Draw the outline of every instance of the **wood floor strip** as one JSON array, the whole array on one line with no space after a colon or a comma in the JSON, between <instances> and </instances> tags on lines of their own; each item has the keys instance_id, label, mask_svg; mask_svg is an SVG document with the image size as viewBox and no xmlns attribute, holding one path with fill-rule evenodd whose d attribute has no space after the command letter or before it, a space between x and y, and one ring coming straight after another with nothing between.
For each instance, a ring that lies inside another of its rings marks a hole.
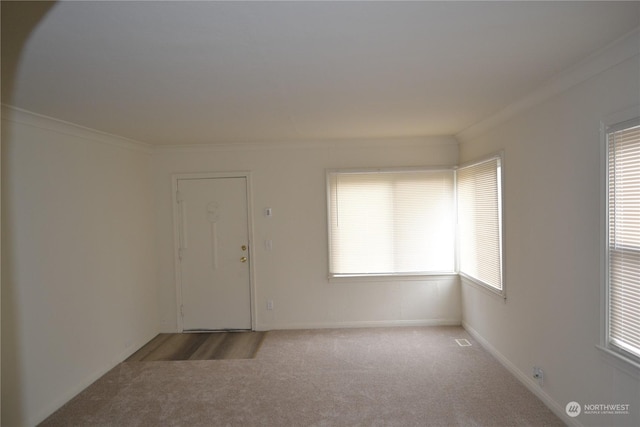
<instances>
[{"instance_id":1,"label":"wood floor strip","mask_svg":"<svg viewBox=\"0 0 640 427\"><path fill-rule=\"evenodd\" d=\"M196 360L251 359L255 357L264 339L266 332L223 332L219 333L192 333L170 334L160 334L126 360L128 362L132 362Z\"/></svg>"},{"instance_id":2,"label":"wood floor strip","mask_svg":"<svg viewBox=\"0 0 640 427\"><path fill-rule=\"evenodd\" d=\"M179 335L170 334L168 339L159 347L144 358L143 357L142 361L153 361L174 360L175 355L177 351L183 342L187 337Z\"/></svg>"},{"instance_id":3,"label":"wood floor strip","mask_svg":"<svg viewBox=\"0 0 640 427\"><path fill-rule=\"evenodd\" d=\"M228 359L240 359L253 358L262 342L263 337L257 334L229 334L228 340L229 342L225 348L226 352L221 358Z\"/></svg>"},{"instance_id":4,"label":"wood floor strip","mask_svg":"<svg viewBox=\"0 0 640 427\"><path fill-rule=\"evenodd\" d=\"M152 340L137 351L126 360L128 362L132 362L141 361L163 344L167 340L168 340L171 334L165 334L159 334L155 337Z\"/></svg>"},{"instance_id":5,"label":"wood floor strip","mask_svg":"<svg viewBox=\"0 0 640 427\"><path fill-rule=\"evenodd\" d=\"M227 334L223 333L213 333L209 334L202 334L207 335L206 340L202 344L189 358L189 360L212 360L214 359L220 345L224 339Z\"/></svg>"},{"instance_id":6,"label":"wood floor strip","mask_svg":"<svg viewBox=\"0 0 640 427\"><path fill-rule=\"evenodd\" d=\"M191 355L199 348L206 339L206 337L202 334L178 334L186 337L181 337L180 344L176 349L173 355L169 360L188 360Z\"/></svg>"}]
</instances>

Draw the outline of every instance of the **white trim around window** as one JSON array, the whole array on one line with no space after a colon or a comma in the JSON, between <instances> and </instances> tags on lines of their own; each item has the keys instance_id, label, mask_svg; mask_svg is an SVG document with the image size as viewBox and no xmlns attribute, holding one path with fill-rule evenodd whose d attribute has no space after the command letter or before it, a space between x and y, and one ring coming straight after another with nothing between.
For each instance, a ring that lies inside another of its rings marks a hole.
<instances>
[{"instance_id":1,"label":"white trim around window","mask_svg":"<svg viewBox=\"0 0 640 427\"><path fill-rule=\"evenodd\" d=\"M459 274L468 281L506 299L506 289L504 277L503 173L504 157L502 151L477 160L463 164L457 170L456 177L458 230L457 257Z\"/></svg>"},{"instance_id":2,"label":"white trim around window","mask_svg":"<svg viewBox=\"0 0 640 427\"><path fill-rule=\"evenodd\" d=\"M457 168L330 169L326 171L328 238L329 280L386 280L391 277L399 279L418 279L425 276L440 276L458 274L468 281L505 298L503 238L503 154L500 152Z\"/></svg>"},{"instance_id":3,"label":"white trim around window","mask_svg":"<svg viewBox=\"0 0 640 427\"><path fill-rule=\"evenodd\" d=\"M625 368L640 374L640 230L638 224L640 220L640 129L639 107L634 108L618 114L601 125L602 153L602 264L603 275L602 279L601 338L599 348L606 354L624 364Z\"/></svg>"},{"instance_id":4,"label":"white trim around window","mask_svg":"<svg viewBox=\"0 0 640 427\"><path fill-rule=\"evenodd\" d=\"M354 169L326 170L328 220L329 264L329 278L366 277L372 278L393 276L402 277L455 274L455 181L453 168L385 168L381 169Z\"/></svg>"}]
</instances>

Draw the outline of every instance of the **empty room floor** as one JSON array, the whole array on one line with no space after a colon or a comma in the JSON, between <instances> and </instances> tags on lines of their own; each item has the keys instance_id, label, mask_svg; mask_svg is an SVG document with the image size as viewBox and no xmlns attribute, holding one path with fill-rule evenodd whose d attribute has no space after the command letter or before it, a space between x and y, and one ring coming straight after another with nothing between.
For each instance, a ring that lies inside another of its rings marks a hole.
<instances>
[{"instance_id":1,"label":"empty room floor","mask_svg":"<svg viewBox=\"0 0 640 427\"><path fill-rule=\"evenodd\" d=\"M43 422L42 426L223 426L350 426L355 425L440 426L556 426L565 425L539 399L528 390L494 358L474 341L463 328L453 326L273 331L267 332L255 359L179 361L129 361L121 363ZM456 340L467 339L471 346L460 346Z\"/></svg>"}]
</instances>

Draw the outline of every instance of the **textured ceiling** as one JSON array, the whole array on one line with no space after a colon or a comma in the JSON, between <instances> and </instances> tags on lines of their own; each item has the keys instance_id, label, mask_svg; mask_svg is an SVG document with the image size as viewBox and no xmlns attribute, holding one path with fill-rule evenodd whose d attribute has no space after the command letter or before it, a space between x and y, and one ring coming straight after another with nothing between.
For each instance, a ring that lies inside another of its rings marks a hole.
<instances>
[{"instance_id":1,"label":"textured ceiling","mask_svg":"<svg viewBox=\"0 0 640 427\"><path fill-rule=\"evenodd\" d=\"M61 2L49 5L2 1L2 101L24 109L151 144L183 144L454 135L529 93L541 83L640 25L640 2L189 2Z\"/></svg>"}]
</instances>

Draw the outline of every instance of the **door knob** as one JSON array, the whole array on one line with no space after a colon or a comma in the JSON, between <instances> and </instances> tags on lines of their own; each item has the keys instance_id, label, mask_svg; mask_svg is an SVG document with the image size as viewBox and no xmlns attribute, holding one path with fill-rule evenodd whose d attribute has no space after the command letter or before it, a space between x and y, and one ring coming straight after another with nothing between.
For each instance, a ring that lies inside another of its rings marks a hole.
<instances>
[{"instance_id":1,"label":"door knob","mask_svg":"<svg viewBox=\"0 0 640 427\"><path fill-rule=\"evenodd\" d=\"M241 257L240 261L244 263L245 262L247 261L247 257Z\"/></svg>"}]
</instances>

